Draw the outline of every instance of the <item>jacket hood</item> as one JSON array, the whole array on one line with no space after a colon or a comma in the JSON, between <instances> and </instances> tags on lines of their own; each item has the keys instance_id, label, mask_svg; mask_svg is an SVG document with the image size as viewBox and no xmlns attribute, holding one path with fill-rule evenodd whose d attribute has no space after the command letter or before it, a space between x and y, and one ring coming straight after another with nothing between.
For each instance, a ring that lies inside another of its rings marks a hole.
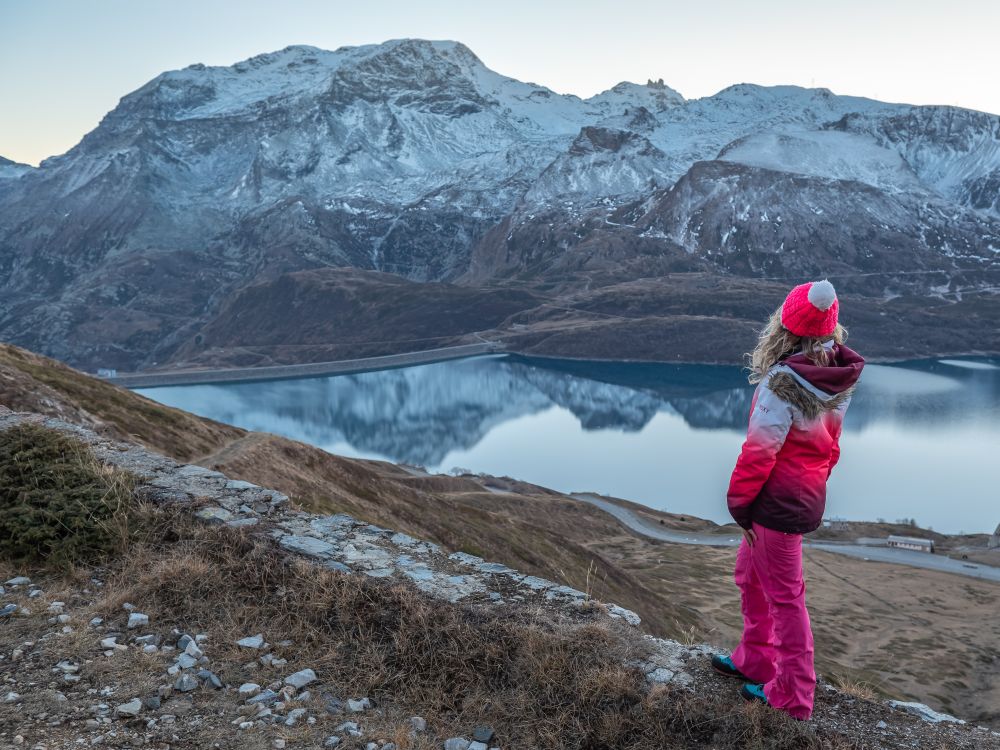
<instances>
[{"instance_id":1,"label":"jacket hood","mask_svg":"<svg viewBox=\"0 0 1000 750\"><path fill-rule=\"evenodd\" d=\"M831 354L830 363L824 366L815 364L803 353L791 354L780 363L789 368L794 375L828 395L837 395L853 387L857 383L866 362L861 355L843 344L833 343L829 348Z\"/></svg>"},{"instance_id":2,"label":"jacket hood","mask_svg":"<svg viewBox=\"0 0 1000 750\"><path fill-rule=\"evenodd\" d=\"M847 347L830 342L824 346L831 352L829 365L821 366L814 364L802 353L790 355L773 367L767 381L768 388L782 400L798 408L807 419L813 419L825 412L836 410L851 397L864 365L863 357Z\"/></svg>"}]
</instances>

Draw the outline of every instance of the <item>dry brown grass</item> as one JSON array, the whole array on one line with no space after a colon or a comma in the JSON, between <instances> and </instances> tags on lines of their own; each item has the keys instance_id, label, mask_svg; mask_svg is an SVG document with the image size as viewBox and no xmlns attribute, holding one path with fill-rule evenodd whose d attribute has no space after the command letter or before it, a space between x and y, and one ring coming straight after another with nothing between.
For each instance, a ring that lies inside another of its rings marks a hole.
<instances>
[{"instance_id":1,"label":"dry brown grass","mask_svg":"<svg viewBox=\"0 0 1000 750\"><path fill-rule=\"evenodd\" d=\"M282 557L271 544L233 530L196 524L179 514L156 511L145 536L110 570L100 607L113 617L126 601L137 603L158 623L212 633L213 662L244 660L232 644L237 638L258 632L293 641L296 661L312 666L322 678L333 679L400 711L423 714L437 734L451 736L480 723L495 727L506 747L563 748L642 748L709 747L809 748L850 746L841 737L822 741L809 729L778 714L736 704L732 695L700 695L672 689L647 690L642 672L624 665L644 648L631 631L603 620L575 624L554 613L468 605L448 605L427 598L408 585L321 570L298 559Z\"/></svg>"},{"instance_id":2,"label":"dry brown grass","mask_svg":"<svg viewBox=\"0 0 1000 750\"><path fill-rule=\"evenodd\" d=\"M0 403L15 411L31 411L85 426L115 438L135 441L183 461L211 451L245 434L244 430L201 418L161 404L73 369L59 362L7 344L0 344Z\"/></svg>"}]
</instances>

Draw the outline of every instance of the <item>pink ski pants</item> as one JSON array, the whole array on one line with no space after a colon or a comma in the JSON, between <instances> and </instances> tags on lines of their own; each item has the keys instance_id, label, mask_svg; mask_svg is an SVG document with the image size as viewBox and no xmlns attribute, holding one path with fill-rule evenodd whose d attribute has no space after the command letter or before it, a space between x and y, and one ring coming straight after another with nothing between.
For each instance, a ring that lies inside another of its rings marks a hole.
<instances>
[{"instance_id":1,"label":"pink ski pants","mask_svg":"<svg viewBox=\"0 0 1000 750\"><path fill-rule=\"evenodd\" d=\"M802 536L772 530L753 522L757 542L751 547L744 538L738 550L734 578L740 590L744 628L741 642L731 657L735 666L749 678L764 685L764 692L770 705L798 719L808 719L812 712L816 679L813 664L814 644L806 604L802 565Z\"/></svg>"}]
</instances>

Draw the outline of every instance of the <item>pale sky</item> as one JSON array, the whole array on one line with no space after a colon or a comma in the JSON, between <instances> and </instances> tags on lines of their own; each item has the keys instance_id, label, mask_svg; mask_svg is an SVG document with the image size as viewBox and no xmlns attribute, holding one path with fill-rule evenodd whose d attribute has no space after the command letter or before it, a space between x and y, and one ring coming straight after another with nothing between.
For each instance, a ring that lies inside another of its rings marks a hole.
<instances>
[{"instance_id":1,"label":"pale sky","mask_svg":"<svg viewBox=\"0 0 1000 750\"><path fill-rule=\"evenodd\" d=\"M238 0L0 0L0 156L32 164L73 147L124 96L165 70L181 68L196 62L221 66L296 43L331 49L404 37L457 40L467 44L492 70L586 98L625 79L641 83L659 78L688 98L703 97L739 82L827 87L837 93L919 104L951 104L1000 114L1000 0L683 0L493 0L352 0Z\"/></svg>"}]
</instances>

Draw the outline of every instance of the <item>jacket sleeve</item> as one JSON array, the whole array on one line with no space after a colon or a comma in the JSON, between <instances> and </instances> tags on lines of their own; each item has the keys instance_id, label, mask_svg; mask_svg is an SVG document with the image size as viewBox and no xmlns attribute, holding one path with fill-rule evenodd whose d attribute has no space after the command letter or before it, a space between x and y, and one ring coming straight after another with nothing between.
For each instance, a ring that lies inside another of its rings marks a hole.
<instances>
[{"instance_id":1,"label":"jacket sleeve","mask_svg":"<svg viewBox=\"0 0 1000 750\"><path fill-rule=\"evenodd\" d=\"M765 381L758 386L751 407L747 436L731 477L727 498L728 508L735 521L743 528L751 528L750 508L770 474L792 423L792 409L790 405L776 396L767 386Z\"/></svg>"},{"instance_id":2,"label":"jacket sleeve","mask_svg":"<svg viewBox=\"0 0 1000 750\"><path fill-rule=\"evenodd\" d=\"M837 417L832 434L832 445L827 475L828 480L833 469L838 462L840 457L840 453L839 440L841 436L844 414L850 401L850 396L845 403L841 405L837 412Z\"/></svg>"}]
</instances>

